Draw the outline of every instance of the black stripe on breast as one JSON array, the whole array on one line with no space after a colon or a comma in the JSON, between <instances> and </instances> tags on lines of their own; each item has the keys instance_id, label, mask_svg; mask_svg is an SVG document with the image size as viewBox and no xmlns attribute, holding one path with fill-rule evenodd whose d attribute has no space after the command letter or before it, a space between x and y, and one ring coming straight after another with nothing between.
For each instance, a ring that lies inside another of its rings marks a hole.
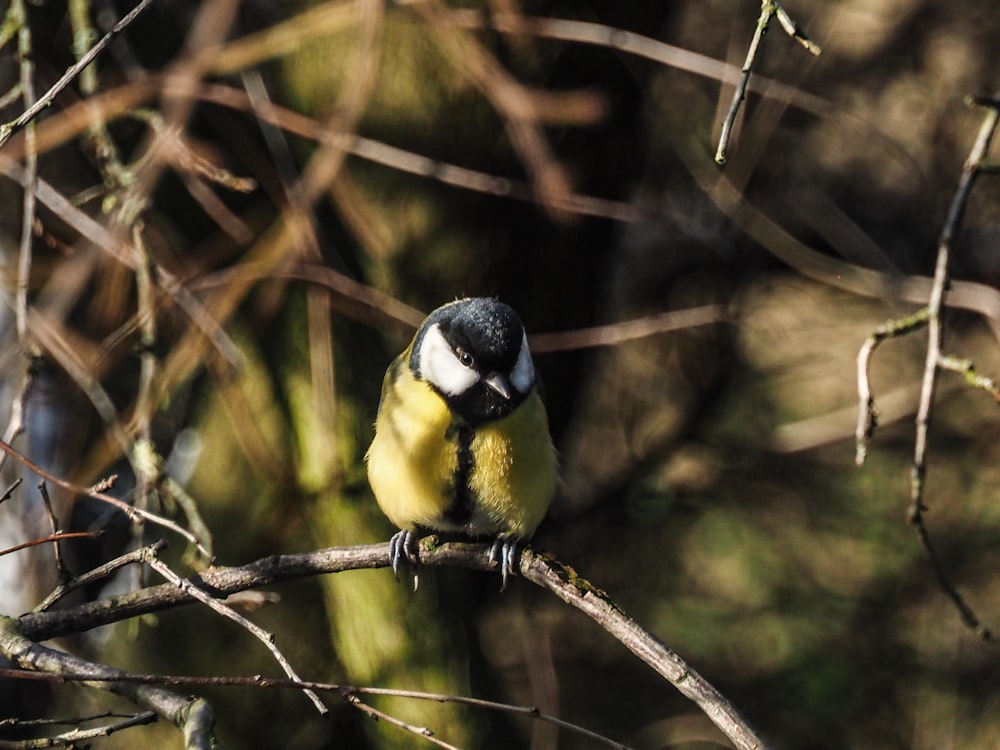
<instances>
[{"instance_id":1,"label":"black stripe on breast","mask_svg":"<svg viewBox=\"0 0 1000 750\"><path fill-rule=\"evenodd\" d=\"M463 422L451 426L446 437L456 443L457 459L452 485L453 497L452 502L445 512L445 516L449 522L458 525L465 525L471 520L473 512L473 497L469 484L474 466L474 457L472 449L472 445L475 434L475 428L468 424Z\"/></svg>"}]
</instances>

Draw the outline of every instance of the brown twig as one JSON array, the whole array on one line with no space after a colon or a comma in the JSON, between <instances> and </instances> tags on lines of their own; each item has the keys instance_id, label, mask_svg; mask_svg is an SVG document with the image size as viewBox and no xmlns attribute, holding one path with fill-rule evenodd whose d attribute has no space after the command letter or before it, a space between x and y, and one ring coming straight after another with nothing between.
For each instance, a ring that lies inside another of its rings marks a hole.
<instances>
[{"instance_id":1,"label":"brown twig","mask_svg":"<svg viewBox=\"0 0 1000 750\"><path fill-rule=\"evenodd\" d=\"M292 665L276 645L274 637L252 622L221 602L215 597L205 592L190 580L181 578L156 556L156 550L151 550L144 561L154 570L173 585L215 612L238 624L263 643L287 675L294 680L300 680ZM322 715L328 714L329 710L314 692L308 689L303 691Z\"/></svg>"},{"instance_id":2,"label":"brown twig","mask_svg":"<svg viewBox=\"0 0 1000 750\"><path fill-rule=\"evenodd\" d=\"M580 726L543 712L533 706L520 706L464 696L396 689L266 677L258 674L250 676L205 676L123 673L114 677L114 681L169 687L244 687L248 688L309 690L336 693L349 700L351 695L359 696L366 695L445 703L453 703L526 717L564 729L572 733L619 750L629 750L628 746ZM55 674L0 668L0 678L53 682L97 681L91 675ZM32 722L18 723L23 726Z\"/></svg>"},{"instance_id":3,"label":"brown twig","mask_svg":"<svg viewBox=\"0 0 1000 750\"><path fill-rule=\"evenodd\" d=\"M725 322L730 318L725 305L705 305L698 307L670 311L612 324L561 332L531 334L529 340L532 350L537 353L546 353L616 345L626 342L676 330Z\"/></svg>"},{"instance_id":4,"label":"brown twig","mask_svg":"<svg viewBox=\"0 0 1000 750\"><path fill-rule=\"evenodd\" d=\"M61 610L29 613L18 618L19 631L27 638L42 640L197 601L192 593L191 588L219 597L285 580L355 569L390 567L387 544L331 548L301 554L274 556L237 568L211 568L189 578L191 586L183 589L170 583ZM630 618L602 592L577 575L573 570L526 548L521 554L519 569L523 576L585 613L691 700L742 750L753 748L764 750L770 746L724 697L668 647ZM438 544L425 539L420 550L423 565L454 565L477 570L495 571L495 563L489 562L489 544Z\"/></svg>"},{"instance_id":5,"label":"brown twig","mask_svg":"<svg viewBox=\"0 0 1000 750\"><path fill-rule=\"evenodd\" d=\"M64 72L52 87L13 121L0 125L0 148L4 145L14 133L28 124L43 110L52 104L58 94L62 91L110 44L113 39L127 27L152 4L153 0L140 0L140 2L120 20L92 47Z\"/></svg>"},{"instance_id":6,"label":"brown twig","mask_svg":"<svg viewBox=\"0 0 1000 750\"><path fill-rule=\"evenodd\" d=\"M107 577L121 568L131 564L142 563L151 556L167 545L162 539L148 546L131 551L86 572L62 582L35 607L34 611L38 612L45 611L62 598L76 589ZM79 535L96 536L101 532L86 532Z\"/></svg>"},{"instance_id":7,"label":"brown twig","mask_svg":"<svg viewBox=\"0 0 1000 750\"><path fill-rule=\"evenodd\" d=\"M134 523L146 521L170 530L178 534L197 547L206 558L211 559L210 554L193 533L173 522L146 510L136 508L121 500L96 489L78 486L47 471L9 444L0 439L0 449L47 481L75 494L85 495L113 506L122 512Z\"/></svg>"},{"instance_id":8,"label":"brown twig","mask_svg":"<svg viewBox=\"0 0 1000 750\"><path fill-rule=\"evenodd\" d=\"M67 532L55 531L49 535L0 550L0 556L6 555L32 547L48 543L54 543L58 550L58 542L70 539L93 538L99 537L103 533L99 531L87 532Z\"/></svg>"},{"instance_id":9,"label":"brown twig","mask_svg":"<svg viewBox=\"0 0 1000 750\"><path fill-rule=\"evenodd\" d=\"M116 682L115 677L124 673L113 668L91 662L71 654L46 647L26 637L20 632L17 620L0 615L0 651L13 662L28 670L35 670L57 675L65 673L95 678L84 683L125 697L139 705L152 711L183 730L186 750L209 750L214 747L212 733L214 718L210 707L204 700L184 698L155 685L139 685L126 682Z\"/></svg>"}]
</instances>

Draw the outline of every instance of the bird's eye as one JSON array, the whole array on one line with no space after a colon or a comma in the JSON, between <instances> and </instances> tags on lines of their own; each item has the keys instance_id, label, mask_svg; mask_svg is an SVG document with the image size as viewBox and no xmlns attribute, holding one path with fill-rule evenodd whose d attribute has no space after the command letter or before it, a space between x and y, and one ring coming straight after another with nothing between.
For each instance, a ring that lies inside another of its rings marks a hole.
<instances>
[{"instance_id":1,"label":"bird's eye","mask_svg":"<svg viewBox=\"0 0 1000 750\"><path fill-rule=\"evenodd\" d=\"M456 352L459 362L464 366L468 368L473 367L475 360L473 356L468 352L467 352L459 348Z\"/></svg>"}]
</instances>

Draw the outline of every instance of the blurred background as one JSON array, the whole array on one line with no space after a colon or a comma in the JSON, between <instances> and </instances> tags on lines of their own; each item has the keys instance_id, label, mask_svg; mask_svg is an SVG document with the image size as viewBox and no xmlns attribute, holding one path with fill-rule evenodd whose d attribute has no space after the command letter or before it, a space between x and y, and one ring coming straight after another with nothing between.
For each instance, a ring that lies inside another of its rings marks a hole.
<instances>
[{"instance_id":1,"label":"blurred background","mask_svg":"<svg viewBox=\"0 0 1000 750\"><path fill-rule=\"evenodd\" d=\"M498 295L518 310L531 334L565 483L534 543L589 579L711 681L777 748L978 748L1000 746L999 652L962 624L905 518L926 331L883 343L871 372L881 422L864 467L854 466L858 349L881 322L917 310L933 267L937 237L983 113L962 100L1000 90L1000 9L993 0L789 0L785 8L824 52L814 57L772 22L724 169L712 162L720 127L761 6L751 2L454 2L155 0L37 120L0 149L5 297L4 390L11 425L22 408L25 431L15 444L52 470L85 485L117 472L119 496L209 533L218 564L237 565L270 554L385 541L393 531L372 500L362 468L384 371L426 311L460 295ZM520 580L501 595L494 576L441 568L424 571L416 594L385 570L352 572L280 586L251 617L269 630L303 678L464 695L533 706L640 749L727 747L723 738L697 709L586 618ZM992 397L943 372L934 409L926 490L927 523L947 574L987 627L1000 628L1000 416ZM259 642L206 609L190 607L99 631L70 647L125 670L185 674L280 674ZM303 695L224 687L199 691L213 702L221 745L248 748L410 748L429 744L331 699L332 719L321 719ZM132 6L110 0L10 1L0 66L5 122L13 119ZM987 174L976 184L955 250L946 350L1000 375L1000 183ZM462 748L586 748L595 743L534 721L451 704L382 699L372 703ZM64 544L76 573L141 541L115 515L72 496L52 498L66 528L119 528L96 544ZM31 609L57 579L49 547L0 558L4 613ZM20 716L106 711L106 695L63 686L18 700ZM0 508L4 547L35 537L41 511L34 479ZM101 746L181 747L180 733L163 723L108 738ZM174 569L190 573L182 539L171 537ZM160 581L132 570L116 588ZM33 169L40 180L36 206L25 198ZM662 314L696 309L686 326ZM641 320L603 333L583 329Z\"/></svg>"}]
</instances>

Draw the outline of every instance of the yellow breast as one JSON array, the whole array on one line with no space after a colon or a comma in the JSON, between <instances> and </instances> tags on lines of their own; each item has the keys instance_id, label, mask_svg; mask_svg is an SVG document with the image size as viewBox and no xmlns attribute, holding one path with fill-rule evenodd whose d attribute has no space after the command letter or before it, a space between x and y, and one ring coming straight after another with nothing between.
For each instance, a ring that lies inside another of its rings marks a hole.
<instances>
[{"instance_id":1,"label":"yellow breast","mask_svg":"<svg viewBox=\"0 0 1000 750\"><path fill-rule=\"evenodd\" d=\"M549 434L544 406L535 392L508 417L476 427L472 439L473 466L468 478L471 516L459 527L447 513L456 501L455 479L458 465L458 430L454 429L453 416L444 399L427 384L414 378L407 364L408 352L403 352L386 374L374 439L367 455L369 481L380 508L398 528L414 531L418 527L437 530L460 530L473 535L505 535L528 539L542 521L557 487L556 455Z\"/></svg>"},{"instance_id":2,"label":"yellow breast","mask_svg":"<svg viewBox=\"0 0 1000 750\"><path fill-rule=\"evenodd\" d=\"M481 533L503 533L518 538L529 538L544 518L556 489L558 475L555 452L551 442L544 405L537 393L533 394L509 416L478 428L473 439L473 454L475 461L469 482L478 510L495 521L499 528Z\"/></svg>"},{"instance_id":3,"label":"yellow breast","mask_svg":"<svg viewBox=\"0 0 1000 750\"><path fill-rule=\"evenodd\" d=\"M457 464L457 450L446 434L453 418L443 399L425 383L414 379L407 365L408 350L389 367L384 383L374 439L366 457L369 482L379 505L390 520L400 529L415 530L416 526L432 527L451 502L451 484Z\"/></svg>"}]
</instances>

